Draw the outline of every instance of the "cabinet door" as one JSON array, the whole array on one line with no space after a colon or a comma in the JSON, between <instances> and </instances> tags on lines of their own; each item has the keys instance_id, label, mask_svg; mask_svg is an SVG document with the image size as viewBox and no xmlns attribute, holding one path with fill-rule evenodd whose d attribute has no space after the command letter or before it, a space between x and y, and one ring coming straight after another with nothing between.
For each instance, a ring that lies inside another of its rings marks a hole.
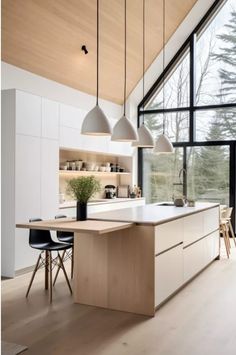
<instances>
[{"instance_id":1,"label":"cabinet door","mask_svg":"<svg viewBox=\"0 0 236 355\"><path fill-rule=\"evenodd\" d=\"M55 139L59 139L59 104L56 102L43 98L42 99L42 137L47 138Z\"/></svg>"},{"instance_id":2,"label":"cabinet door","mask_svg":"<svg viewBox=\"0 0 236 355\"><path fill-rule=\"evenodd\" d=\"M43 219L53 218L57 213L59 202L59 177L58 173L59 165L59 146L58 141L44 138L42 138L41 143L41 215Z\"/></svg>"},{"instance_id":3,"label":"cabinet door","mask_svg":"<svg viewBox=\"0 0 236 355\"><path fill-rule=\"evenodd\" d=\"M203 219L204 215L203 212L201 212L185 217L184 220L184 246L186 246L203 237L204 236Z\"/></svg>"},{"instance_id":4,"label":"cabinet door","mask_svg":"<svg viewBox=\"0 0 236 355\"><path fill-rule=\"evenodd\" d=\"M81 126L84 118L87 112L76 107L70 106L71 105L60 104L60 126L68 127L71 128L81 130Z\"/></svg>"},{"instance_id":5,"label":"cabinet door","mask_svg":"<svg viewBox=\"0 0 236 355\"><path fill-rule=\"evenodd\" d=\"M157 306L161 303L179 288L183 283L183 246L182 244L160 255L155 258L155 306Z\"/></svg>"},{"instance_id":6,"label":"cabinet door","mask_svg":"<svg viewBox=\"0 0 236 355\"><path fill-rule=\"evenodd\" d=\"M204 267L205 259L204 255L205 241L204 239L201 240L184 249L184 282L188 281L190 279L195 275Z\"/></svg>"},{"instance_id":7,"label":"cabinet door","mask_svg":"<svg viewBox=\"0 0 236 355\"><path fill-rule=\"evenodd\" d=\"M15 222L18 223L26 222L33 217L41 217L40 202L40 138L22 135L16 135L16 144L15 179ZM33 265L36 261L35 257L37 253L30 247L28 238L29 234L29 230L19 229L15 229L15 270L17 270Z\"/></svg>"},{"instance_id":8,"label":"cabinet door","mask_svg":"<svg viewBox=\"0 0 236 355\"><path fill-rule=\"evenodd\" d=\"M41 97L17 90L16 93L16 133L19 134L28 135L37 137L41 137L41 104L42 100Z\"/></svg>"},{"instance_id":9,"label":"cabinet door","mask_svg":"<svg viewBox=\"0 0 236 355\"><path fill-rule=\"evenodd\" d=\"M212 208L205 211L204 212L204 235L210 234L211 233L218 229L219 229L219 207L215 207L217 208Z\"/></svg>"},{"instance_id":10,"label":"cabinet door","mask_svg":"<svg viewBox=\"0 0 236 355\"><path fill-rule=\"evenodd\" d=\"M159 225L155 227L155 254L157 254L181 242L183 242L183 219L180 219Z\"/></svg>"},{"instance_id":11,"label":"cabinet door","mask_svg":"<svg viewBox=\"0 0 236 355\"><path fill-rule=\"evenodd\" d=\"M204 239L205 243L204 244L204 264L206 265L208 264L216 258L219 254L219 242L220 244L219 237L219 230L216 231L209 235Z\"/></svg>"}]
</instances>

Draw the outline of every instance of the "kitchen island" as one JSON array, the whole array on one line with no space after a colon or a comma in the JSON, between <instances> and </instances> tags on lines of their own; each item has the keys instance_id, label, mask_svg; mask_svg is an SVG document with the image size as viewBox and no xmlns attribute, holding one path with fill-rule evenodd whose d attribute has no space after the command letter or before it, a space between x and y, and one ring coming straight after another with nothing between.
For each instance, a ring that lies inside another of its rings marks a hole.
<instances>
[{"instance_id":1,"label":"kitchen island","mask_svg":"<svg viewBox=\"0 0 236 355\"><path fill-rule=\"evenodd\" d=\"M219 205L212 203L200 203L193 207L179 207L148 205L95 214L89 217L93 219L118 222L134 223L131 228L109 234L109 237L95 238L91 236L80 235L75 241L76 264L75 297L76 302L89 304L102 307L154 316L158 307L215 259L219 258Z\"/></svg>"},{"instance_id":2,"label":"kitchen island","mask_svg":"<svg viewBox=\"0 0 236 355\"><path fill-rule=\"evenodd\" d=\"M196 207L168 207L153 205L148 205L89 215L89 220L83 222L67 219L20 224L16 227L44 229L74 232L74 269L73 290L75 302L104 308L153 316L158 307L215 259L219 258L219 205L210 203L196 204Z\"/></svg>"}]
</instances>

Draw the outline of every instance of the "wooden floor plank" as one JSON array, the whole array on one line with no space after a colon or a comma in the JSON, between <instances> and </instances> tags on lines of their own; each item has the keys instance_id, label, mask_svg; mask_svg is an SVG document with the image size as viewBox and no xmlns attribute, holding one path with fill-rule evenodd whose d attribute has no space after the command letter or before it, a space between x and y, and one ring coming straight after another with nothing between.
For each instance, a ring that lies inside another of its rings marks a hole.
<instances>
[{"instance_id":1,"label":"wooden floor plank","mask_svg":"<svg viewBox=\"0 0 236 355\"><path fill-rule=\"evenodd\" d=\"M53 304L49 305L47 292L43 290L43 271L39 272L33 285L29 300L25 298L26 289L30 278L30 274L21 275L13 280L2 281L2 339L9 342L26 345L29 349L25 354L70 355L211 355L234 355L236 347L236 250L232 247L231 258L227 260L225 253L220 261L216 261L158 311L155 318L150 318L122 312L111 311L83 305L74 304L62 274L59 278L54 291Z\"/></svg>"}]
</instances>

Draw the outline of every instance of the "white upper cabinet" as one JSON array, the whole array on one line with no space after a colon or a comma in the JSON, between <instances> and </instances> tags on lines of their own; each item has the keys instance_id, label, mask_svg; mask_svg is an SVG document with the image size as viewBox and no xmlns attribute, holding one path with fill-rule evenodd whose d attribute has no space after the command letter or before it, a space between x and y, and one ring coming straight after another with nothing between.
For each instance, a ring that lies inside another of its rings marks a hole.
<instances>
[{"instance_id":1,"label":"white upper cabinet","mask_svg":"<svg viewBox=\"0 0 236 355\"><path fill-rule=\"evenodd\" d=\"M69 127L75 129L81 130L81 126L83 121L84 116L86 115L86 111L80 109L69 105L61 104L60 105L60 125L65 127Z\"/></svg>"},{"instance_id":2,"label":"white upper cabinet","mask_svg":"<svg viewBox=\"0 0 236 355\"><path fill-rule=\"evenodd\" d=\"M81 128L84 118L88 112L72 106L60 104L60 147L65 148L78 149L88 151L92 151L111 154L115 155L130 156L133 154L133 148L131 147L131 143L121 142L112 142L110 136L104 136L100 137L92 136L81 135ZM108 117L111 123L112 128L118 120Z\"/></svg>"},{"instance_id":3,"label":"white upper cabinet","mask_svg":"<svg viewBox=\"0 0 236 355\"><path fill-rule=\"evenodd\" d=\"M40 217L40 192L41 180L40 176L41 164L40 165L41 147L40 138L36 137L27 136L21 135L16 135L15 169L15 211L16 223L24 221L28 221L29 218L34 217Z\"/></svg>"},{"instance_id":4,"label":"white upper cabinet","mask_svg":"<svg viewBox=\"0 0 236 355\"><path fill-rule=\"evenodd\" d=\"M41 216L43 219L54 218L55 215L58 208L59 198L59 179L58 175L59 159L59 148L58 141L50 139L42 138L41 141Z\"/></svg>"},{"instance_id":5,"label":"white upper cabinet","mask_svg":"<svg viewBox=\"0 0 236 355\"><path fill-rule=\"evenodd\" d=\"M59 139L59 103L43 98L42 99L42 137L46 138L55 139Z\"/></svg>"},{"instance_id":6,"label":"white upper cabinet","mask_svg":"<svg viewBox=\"0 0 236 355\"><path fill-rule=\"evenodd\" d=\"M92 151L107 153L108 151L108 143L110 139L109 137L105 137L87 136L81 134L81 129L82 123L87 113L88 112L72 106L61 104L60 107L60 147L64 148L79 149L79 150Z\"/></svg>"},{"instance_id":7,"label":"white upper cabinet","mask_svg":"<svg viewBox=\"0 0 236 355\"><path fill-rule=\"evenodd\" d=\"M38 96L34 95L21 91L16 90L16 133L19 134L28 135L37 137L41 137L41 108L42 98Z\"/></svg>"}]
</instances>

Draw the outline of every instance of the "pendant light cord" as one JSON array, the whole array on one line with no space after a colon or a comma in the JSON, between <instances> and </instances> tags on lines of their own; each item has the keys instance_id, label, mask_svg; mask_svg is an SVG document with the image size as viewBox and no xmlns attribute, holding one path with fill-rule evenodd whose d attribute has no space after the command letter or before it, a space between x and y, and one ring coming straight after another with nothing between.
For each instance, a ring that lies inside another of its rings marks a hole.
<instances>
[{"instance_id":1,"label":"pendant light cord","mask_svg":"<svg viewBox=\"0 0 236 355\"><path fill-rule=\"evenodd\" d=\"M165 76L164 72L165 66L165 0L163 0L163 74L162 72L163 76L163 109L164 111L165 103ZM163 134L165 134L165 113L163 110Z\"/></svg>"},{"instance_id":2,"label":"pendant light cord","mask_svg":"<svg viewBox=\"0 0 236 355\"><path fill-rule=\"evenodd\" d=\"M126 59L127 43L127 16L126 11L127 13L127 7L126 0L125 0L124 5L125 9L124 10L124 117L126 114L126 74L127 70L126 69Z\"/></svg>"},{"instance_id":3,"label":"pendant light cord","mask_svg":"<svg viewBox=\"0 0 236 355\"><path fill-rule=\"evenodd\" d=\"M144 102L145 88L145 0L143 0L143 102ZM144 123L144 114L142 115L143 117L143 125ZM144 109L144 103L143 104L143 111Z\"/></svg>"},{"instance_id":4,"label":"pendant light cord","mask_svg":"<svg viewBox=\"0 0 236 355\"><path fill-rule=\"evenodd\" d=\"M96 105L98 105L99 88L99 0L97 0L97 78L96 95Z\"/></svg>"}]
</instances>

